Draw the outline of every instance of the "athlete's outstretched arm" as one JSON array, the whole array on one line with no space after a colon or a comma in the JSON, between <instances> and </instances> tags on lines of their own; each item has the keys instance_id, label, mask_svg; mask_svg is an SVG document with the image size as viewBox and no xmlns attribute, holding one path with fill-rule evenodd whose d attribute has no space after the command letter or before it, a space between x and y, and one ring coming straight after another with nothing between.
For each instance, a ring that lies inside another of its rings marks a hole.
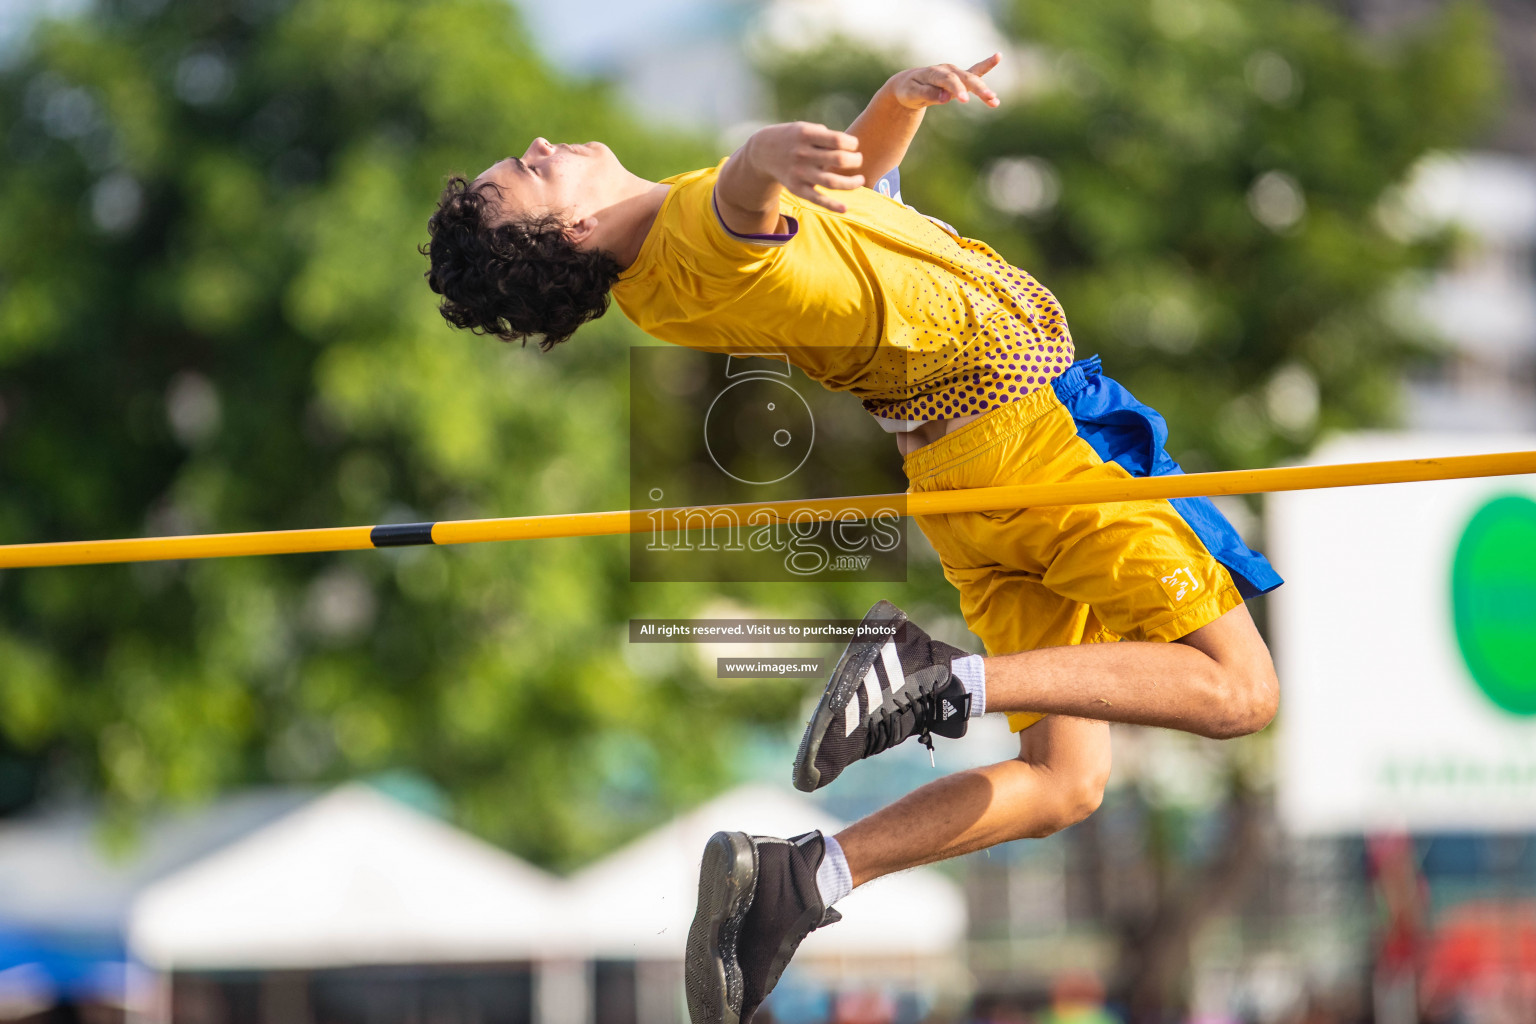
<instances>
[{"instance_id":1,"label":"athlete's outstretched arm","mask_svg":"<svg viewBox=\"0 0 1536 1024\"><path fill-rule=\"evenodd\" d=\"M875 181L900 163L921 121L924 109L956 98L965 103L972 92L991 107L1000 101L981 79L998 64L1000 56L995 54L965 70L946 64L906 70L889 79L846 133L806 122L772 125L757 131L726 163L716 184L715 205L727 228L744 235L780 232L779 187L835 212L845 212L847 206L822 189L850 190Z\"/></svg>"},{"instance_id":2,"label":"athlete's outstretched arm","mask_svg":"<svg viewBox=\"0 0 1536 1024\"><path fill-rule=\"evenodd\" d=\"M847 131L857 139L864 158L862 168L865 181L872 183L900 164L928 106L944 104L952 99L968 102L968 93L973 93L989 106L996 107L1000 101L981 78L998 65L1001 55L995 54L967 69L944 64L901 71L885 83Z\"/></svg>"}]
</instances>

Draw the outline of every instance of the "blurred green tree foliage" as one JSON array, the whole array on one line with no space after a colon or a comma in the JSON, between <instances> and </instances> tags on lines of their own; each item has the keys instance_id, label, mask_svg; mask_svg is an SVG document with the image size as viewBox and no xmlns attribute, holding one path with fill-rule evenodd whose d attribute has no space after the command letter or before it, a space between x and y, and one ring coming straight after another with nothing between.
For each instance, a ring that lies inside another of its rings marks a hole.
<instances>
[{"instance_id":1,"label":"blurred green tree foliage","mask_svg":"<svg viewBox=\"0 0 1536 1024\"><path fill-rule=\"evenodd\" d=\"M505 0L106 0L76 20L43 24L0 74L0 233L0 537L11 542L613 509L626 506L626 344L645 340L615 312L549 357L449 330L422 278L426 218L449 170L473 173L538 135L610 141L638 173L662 176L718 159L694 140L646 131L601 88L563 80L542 65ZM44 785L104 792L123 817L157 802L203 799L223 787L265 780L319 781L409 766L446 788L460 822L549 865L570 864L726 784L739 722L782 722L798 705L798 684L718 686L683 647L630 648L623 640L630 615L693 615L715 592L705 586L631 587L624 538L0 573L0 745L13 766L46 766Z\"/></svg>"},{"instance_id":2,"label":"blurred green tree foliage","mask_svg":"<svg viewBox=\"0 0 1536 1024\"><path fill-rule=\"evenodd\" d=\"M1393 41L1366 39L1321 4L1291 0L1083 0L1071 4L1018 0L1004 6L1008 31L1019 47L1008 70L1019 86L996 111L974 104L932 111L902 169L905 200L981 239L1039 278L1063 302L1080 354L1102 353L1106 370L1169 418L1173 453L1190 470L1269 465L1309 448L1321 432L1389 422L1404 368L1433 341L1389 302L1394 284L1445 257L1444 238L1411 242L1395 219L1394 190L1426 151L1467 144L1486 125L1499 75L1486 21L1475 4L1457 3L1414 36ZM839 43L772 62L780 115L846 123L897 62ZM962 66L986 55L954 55Z\"/></svg>"}]
</instances>

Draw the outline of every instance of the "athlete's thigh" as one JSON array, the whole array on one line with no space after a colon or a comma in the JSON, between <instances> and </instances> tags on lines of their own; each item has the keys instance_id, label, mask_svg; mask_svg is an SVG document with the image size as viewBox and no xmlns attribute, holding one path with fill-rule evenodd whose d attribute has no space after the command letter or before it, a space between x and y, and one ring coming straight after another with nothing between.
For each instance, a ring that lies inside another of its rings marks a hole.
<instances>
[{"instance_id":1,"label":"athlete's thigh","mask_svg":"<svg viewBox=\"0 0 1536 1024\"><path fill-rule=\"evenodd\" d=\"M1108 777L1112 761L1109 725L1105 722L1052 714L1019 733L1020 741L1019 760L1046 768L1059 775L1065 784L1076 786L1102 786Z\"/></svg>"},{"instance_id":2,"label":"athlete's thigh","mask_svg":"<svg viewBox=\"0 0 1536 1024\"><path fill-rule=\"evenodd\" d=\"M971 630L983 641L987 654L993 656L1045 648L1119 640L1118 636L1107 630L1089 606L1065 598L1025 572L997 565L958 571L946 565L946 574L959 590L962 611ZM1009 726L1015 731L1026 730L1046 716L1038 713L1016 712L1008 715Z\"/></svg>"}]
</instances>

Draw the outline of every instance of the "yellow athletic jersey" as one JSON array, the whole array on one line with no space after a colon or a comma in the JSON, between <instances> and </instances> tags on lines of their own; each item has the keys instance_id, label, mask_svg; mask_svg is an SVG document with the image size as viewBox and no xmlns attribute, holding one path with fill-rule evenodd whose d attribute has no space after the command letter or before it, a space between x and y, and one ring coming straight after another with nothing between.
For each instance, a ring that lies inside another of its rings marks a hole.
<instances>
[{"instance_id":1,"label":"yellow athletic jersey","mask_svg":"<svg viewBox=\"0 0 1536 1024\"><path fill-rule=\"evenodd\" d=\"M898 420L946 419L996 408L1043 387L1073 362L1073 347L1063 312L1053 296L1026 273L1013 267L982 242L964 238L898 202L867 188L835 193L848 211L839 215L782 190L779 201L790 230L780 235L741 235L729 230L719 218L712 196L721 165L664 179L671 187L635 261L611 291L623 312L640 328L661 340L697 349L741 354L778 352L828 388L856 393L875 416Z\"/></svg>"}]
</instances>

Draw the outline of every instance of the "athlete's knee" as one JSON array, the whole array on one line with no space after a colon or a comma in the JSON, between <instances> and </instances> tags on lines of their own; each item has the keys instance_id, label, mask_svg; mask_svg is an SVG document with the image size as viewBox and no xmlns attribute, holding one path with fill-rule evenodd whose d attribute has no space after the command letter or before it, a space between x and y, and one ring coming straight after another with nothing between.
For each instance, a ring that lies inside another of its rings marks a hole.
<instances>
[{"instance_id":1,"label":"athlete's knee","mask_svg":"<svg viewBox=\"0 0 1536 1024\"><path fill-rule=\"evenodd\" d=\"M1279 688L1274 666L1266 644L1244 606L1239 606L1217 620L1180 640L1206 656L1204 664L1190 669L1200 681L1191 680L1203 693L1208 713L1193 731L1212 738L1228 739L1259 732L1271 722L1278 710Z\"/></svg>"},{"instance_id":2,"label":"athlete's knee","mask_svg":"<svg viewBox=\"0 0 1536 1024\"><path fill-rule=\"evenodd\" d=\"M1220 704L1223 713L1218 716L1217 727L1211 732L1212 738L1227 739L1253 734L1267 727L1278 713L1279 685L1273 664L1267 652L1260 655L1222 666L1220 671L1222 694Z\"/></svg>"},{"instance_id":3,"label":"athlete's knee","mask_svg":"<svg viewBox=\"0 0 1536 1024\"><path fill-rule=\"evenodd\" d=\"M1041 797L1041 806L1030 809L1029 816L1034 826L1028 838L1041 838L1063 830L1084 820L1100 807L1109 777L1109 760L1105 758L1064 768L1056 768L1051 773L1052 783Z\"/></svg>"},{"instance_id":4,"label":"athlete's knee","mask_svg":"<svg viewBox=\"0 0 1536 1024\"><path fill-rule=\"evenodd\" d=\"M1107 764L1101 774L1098 770L1083 773L1072 781L1067 795L1066 812L1063 818L1063 828L1079 823L1098 810L1102 803L1108 780Z\"/></svg>"},{"instance_id":5,"label":"athlete's knee","mask_svg":"<svg viewBox=\"0 0 1536 1024\"><path fill-rule=\"evenodd\" d=\"M1061 788L1056 794L1049 813L1044 816L1042 836L1056 833L1081 822L1095 812L1102 804L1105 783L1089 775L1064 781Z\"/></svg>"}]
</instances>

